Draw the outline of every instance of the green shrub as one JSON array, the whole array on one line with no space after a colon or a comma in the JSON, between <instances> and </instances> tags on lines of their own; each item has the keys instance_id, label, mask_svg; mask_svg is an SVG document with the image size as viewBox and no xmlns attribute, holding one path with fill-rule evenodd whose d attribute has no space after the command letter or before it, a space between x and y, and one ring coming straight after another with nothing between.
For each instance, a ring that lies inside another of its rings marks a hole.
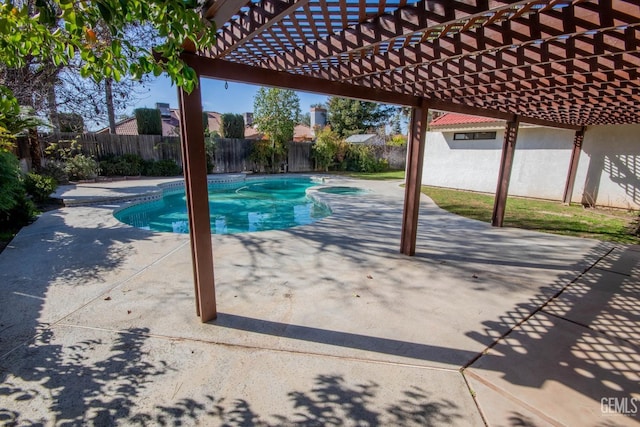
<instances>
[{"instance_id":1,"label":"green shrub","mask_svg":"<svg viewBox=\"0 0 640 427\"><path fill-rule=\"evenodd\" d=\"M181 167L177 165L174 161L169 159L154 161L144 161L143 174L147 176L175 176L180 175L182 171Z\"/></svg>"},{"instance_id":2,"label":"green shrub","mask_svg":"<svg viewBox=\"0 0 640 427\"><path fill-rule=\"evenodd\" d=\"M57 188L57 181L51 176L40 175L36 173L30 173L26 175L24 182L25 188L28 194L37 202L45 202L49 197Z\"/></svg>"},{"instance_id":3,"label":"green shrub","mask_svg":"<svg viewBox=\"0 0 640 427\"><path fill-rule=\"evenodd\" d=\"M243 116L240 114L226 113L221 116L221 131L224 138L244 138L245 125Z\"/></svg>"},{"instance_id":4,"label":"green shrub","mask_svg":"<svg viewBox=\"0 0 640 427\"><path fill-rule=\"evenodd\" d=\"M213 173L215 166L215 158L216 140L216 136L205 137L205 147L206 153L207 169L207 173L209 174Z\"/></svg>"},{"instance_id":5,"label":"green shrub","mask_svg":"<svg viewBox=\"0 0 640 427\"><path fill-rule=\"evenodd\" d=\"M96 178L98 175L100 170L98 162L92 158L83 154L78 154L74 156L66 159L64 169L70 180L87 180Z\"/></svg>"},{"instance_id":6,"label":"green shrub","mask_svg":"<svg viewBox=\"0 0 640 427\"><path fill-rule=\"evenodd\" d=\"M52 177L59 184L64 184L68 183L68 176L65 170L64 162L57 160L52 159L48 159L45 166L41 170L41 174L47 176Z\"/></svg>"},{"instance_id":7,"label":"green shrub","mask_svg":"<svg viewBox=\"0 0 640 427\"><path fill-rule=\"evenodd\" d=\"M21 174L18 160L15 155L6 151L0 151L0 188L2 189L0 192L0 212L6 212L12 209L16 204L20 194L24 192L24 188L21 178Z\"/></svg>"},{"instance_id":8,"label":"green shrub","mask_svg":"<svg viewBox=\"0 0 640 427\"><path fill-rule=\"evenodd\" d=\"M391 146L397 146L402 147L407 145L407 140L406 136L399 134L392 136L390 140L388 141L387 141L386 145Z\"/></svg>"},{"instance_id":9,"label":"green shrub","mask_svg":"<svg viewBox=\"0 0 640 427\"><path fill-rule=\"evenodd\" d=\"M31 201L27 198L26 193L22 179L18 159L12 154L5 151L0 151L0 230L15 230L28 223L32 220L35 214L35 207Z\"/></svg>"},{"instance_id":10,"label":"green shrub","mask_svg":"<svg viewBox=\"0 0 640 427\"><path fill-rule=\"evenodd\" d=\"M134 111L137 123L138 133L140 135L162 135L162 120L160 110L147 108L139 108Z\"/></svg>"},{"instance_id":11,"label":"green shrub","mask_svg":"<svg viewBox=\"0 0 640 427\"><path fill-rule=\"evenodd\" d=\"M260 172L264 170L272 170L272 161L274 154L274 148L272 142L265 140L261 140L259 141L255 141L252 145L251 152L249 158L254 164L254 172Z\"/></svg>"},{"instance_id":12,"label":"green shrub","mask_svg":"<svg viewBox=\"0 0 640 427\"><path fill-rule=\"evenodd\" d=\"M379 161L375 156L371 148L365 145L349 144L345 158L346 164L346 170L360 172L383 172L388 165L387 161Z\"/></svg>"},{"instance_id":13,"label":"green shrub","mask_svg":"<svg viewBox=\"0 0 640 427\"><path fill-rule=\"evenodd\" d=\"M317 133L316 141L312 146L312 156L316 163L316 167L321 170L328 171L329 167L342 162L345 144L338 134L332 131L330 127L325 127Z\"/></svg>"},{"instance_id":14,"label":"green shrub","mask_svg":"<svg viewBox=\"0 0 640 427\"><path fill-rule=\"evenodd\" d=\"M137 176L143 174L143 168L145 163L141 156L134 154L125 154L118 157L112 155L104 158L100 162L100 170L102 175L107 176Z\"/></svg>"}]
</instances>

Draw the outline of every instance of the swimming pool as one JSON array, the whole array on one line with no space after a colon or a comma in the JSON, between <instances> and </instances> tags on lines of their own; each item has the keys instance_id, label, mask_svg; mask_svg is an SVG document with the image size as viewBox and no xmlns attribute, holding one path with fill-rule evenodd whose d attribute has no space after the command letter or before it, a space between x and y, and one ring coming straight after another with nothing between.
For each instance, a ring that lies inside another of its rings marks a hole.
<instances>
[{"instance_id":1,"label":"swimming pool","mask_svg":"<svg viewBox=\"0 0 640 427\"><path fill-rule=\"evenodd\" d=\"M320 184L309 178L297 178L279 178L249 179L236 182L209 185L209 203L211 230L216 234L231 234L289 228L300 225L310 224L331 214L329 207L307 197L306 190ZM184 187L165 191L162 199L135 205L119 211L114 214L117 219L132 226L149 230L165 232L188 233L188 219Z\"/></svg>"}]
</instances>

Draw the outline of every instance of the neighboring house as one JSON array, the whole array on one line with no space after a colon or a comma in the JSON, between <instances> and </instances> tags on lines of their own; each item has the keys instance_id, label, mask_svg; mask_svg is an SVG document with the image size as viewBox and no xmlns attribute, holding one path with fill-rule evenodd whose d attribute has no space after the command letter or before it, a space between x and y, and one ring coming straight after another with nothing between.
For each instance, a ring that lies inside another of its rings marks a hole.
<instances>
[{"instance_id":1,"label":"neighboring house","mask_svg":"<svg viewBox=\"0 0 640 427\"><path fill-rule=\"evenodd\" d=\"M347 138L344 142L355 144L378 145L384 145L385 143L384 139L379 136L380 135L374 134L355 134L357 135L352 135Z\"/></svg>"},{"instance_id":2,"label":"neighboring house","mask_svg":"<svg viewBox=\"0 0 640 427\"><path fill-rule=\"evenodd\" d=\"M422 184L491 193L495 193L502 150L505 122L493 119L450 113L446 113L431 122L426 140ZM615 126L589 126L585 131L571 202L626 208L640 209L640 146L639 142L640 125L619 125ZM563 198L573 146L575 131L531 125L521 123L518 134L509 190L510 195L559 200Z\"/></svg>"},{"instance_id":3,"label":"neighboring house","mask_svg":"<svg viewBox=\"0 0 640 427\"><path fill-rule=\"evenodd\" d=\"M309 126L299 124L294 127L294 133L293 142L309 142L315 140L312 130ZM265 135L257 130L256 128L248 125L245 129L245 139L259 140L263 139L267 139Z\"/></svg>"},{"instance_id":4,"label":"neighboring house","mask_svg":"<svg viewBox=\"0 0 640 427\"><path fill-rule=\"evenodd\" d=\"M169 108L168 104L157 103L156 106L161 112L162 126L162 136L179 136L180 121L179 120L179 110ZM116 123L116 134L121 135L137 135L138 133L136 116L122 120ZM297 125L294 130L294 142L312 141L314 139L312 129L304 125ZM252 112L243 114L246 124L249 119L251 124L247 125L245 129L245 139L264 139L264 135L251 126L253 117ZM221 114L217 112L206 112L208 119L208 125L209 131L221 133ZM97 134L109 133L109 128L107 127L96 132Z\"/></svg>"},{"instance_id":5,"label":"neighboring house","mask_svg":"<svg viewBox=\"0 0 640 427\"><path fill-rule=\"evenodd\" d=\"M162 127L162 136L179 136L180 121L179 120L179 110L169 108L168 104L163 104L159 103L155 105L161 111ZM116 134L121 135L138 135L137 121L135 116L123 120L116 123ZM216 112L205 112L208 117L208 124L209 130L219 132L221 125L221 114ZM96 132L97 134L105 133L109 133L109 128L107 127Z\"/></svg>"}]
</instances>

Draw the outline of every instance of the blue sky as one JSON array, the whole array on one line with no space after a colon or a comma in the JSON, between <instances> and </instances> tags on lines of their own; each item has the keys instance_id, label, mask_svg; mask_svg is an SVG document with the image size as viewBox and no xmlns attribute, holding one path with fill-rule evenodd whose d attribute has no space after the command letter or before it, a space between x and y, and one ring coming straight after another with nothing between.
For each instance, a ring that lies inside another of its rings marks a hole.
<instances>
[{"instance_id":1,"label":"blue sky","mask_svg":"<svg viewBox=\"0 0 640 427\"><path fill-rule=\"evenodd\" d=\"M225 90L225 81L209 79L202 79L202 97L204 110L222 113L241 113L253 111L254 98L259 86L228 82L228 88ZM131 113L136 108L145 107L154 108L157 102L169 103L172 108L178 108L177 88L171 85L170 79L161 75L148 86L150 92L131 106L127 113ZM327 96L301 92L297 92L300 102L301 113L309 112L311 104L325 103Z\"/></svg>"}]
</instances>

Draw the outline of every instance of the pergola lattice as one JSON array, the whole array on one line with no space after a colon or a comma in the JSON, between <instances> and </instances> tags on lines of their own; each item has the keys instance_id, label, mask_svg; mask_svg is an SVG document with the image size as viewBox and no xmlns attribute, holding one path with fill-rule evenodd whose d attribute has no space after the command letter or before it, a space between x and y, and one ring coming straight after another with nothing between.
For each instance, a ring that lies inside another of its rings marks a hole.
<instances>
[{"instance_id":1,"label":"pergola lattice","mask_svg":"<svg viewBox=\"0 0 640 427\"><path fill-rule=\"evenodd\" d=\"M585 126L640 123L640 0L443 0L418 2L351 0L213 0L203 6L203 17L216 23L218 30L217 44L201 52L184 53L184 58L200 76L308 91L409 106L413 107L401 249L406 255L414 254L427 110L431 108L487 116L508 121L494 209L494 226L502 224L519 121L576 130L576 147L581 144ZM186 185L189 203L194 267L199 312L204 322L215 317L215 301L203 304L203 299L213 299L213 268L208 213L203 150L200 92L180 93ZM570 192L576 166L573 158L565 188Z\"/></svg>"}]
</instances>

